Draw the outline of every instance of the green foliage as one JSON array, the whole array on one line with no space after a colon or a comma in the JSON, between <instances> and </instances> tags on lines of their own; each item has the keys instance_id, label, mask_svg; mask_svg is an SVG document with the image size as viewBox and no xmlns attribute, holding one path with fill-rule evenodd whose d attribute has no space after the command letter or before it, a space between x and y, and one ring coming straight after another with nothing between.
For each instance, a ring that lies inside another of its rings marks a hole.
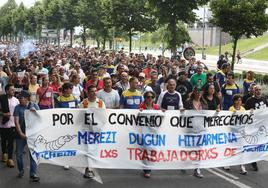
<instances>
[{"instance_id":1,"label":"green foliage","mask_svg":"<svg viewBox=\"0 0 268 188\"><path fill-rule=\"evenodd\" d=\"M198 9L198 6L201 5L205 4L209 1L207 0L148 0L151 7L152 7L154 16L158 18L158 21L159 25L167 25L167 28L169 33L167 41L168 43L168 47L173 51L171 52L175 53L176 49L180 44L181 42L177 40L181 38L180 37L177 32L179 31L184 34L186 35L183 28L181 28L181 24L177 24L179 23L179 21L186 23L190 23L196 20L195 16L196 17L195 13L193 11L194 9Z\"/></svg>"},{"instance_id":2,"label":"green foliage","mask_svg":"<svg viewBox=\"0 0 268 188\"><path fill-rule=\"evenodd\" d=\"M233 48L232 68L233 70L236 53L237 40L244 36L251 37L251 35L258 36L263 34L268 28L268 16L265 12L268 6L267 4L267 0L212 0L210 4L211 9L213 17L210 22L222 28L222 31L230 34L233 38L234 47Z\"/></svg>"},{"instance_id":3,"label":"green foliage","mask_svg":"<svg viewBox=\"0 0 268 188\"><path fill-rule=\"evenodd\" d=\"M147 4L147 0L107 0L106 4L106 8L109 13L108 22L110 22L117 30L121 30L128 33L129 35L130 45L129 47L131 52L131 38L133 34L133 32L141 32L154 31L155 29L155 18L149 13L151 13L151 9L149 8Z\"/></svg>"}]
</instances>

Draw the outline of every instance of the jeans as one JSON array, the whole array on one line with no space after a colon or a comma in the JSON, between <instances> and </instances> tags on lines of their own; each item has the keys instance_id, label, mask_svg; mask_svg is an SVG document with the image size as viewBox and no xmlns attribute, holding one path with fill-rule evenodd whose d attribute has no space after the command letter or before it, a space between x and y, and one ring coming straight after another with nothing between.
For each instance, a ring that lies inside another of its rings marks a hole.
<instances>
[{"instance_id":1,"label":"jeans","mask_svg":"<svg viewBox=\"0 0 268 188\"><path fill-rule=\"evenodd\" d=\"M19 138L17 139L16 140L16 157L18 169L20 173L24 173L23 154L24 149L27 144L27 141L25 139L21 139ZM30 161L30 176L36 175L37 169L37 164L36 164L29 151Z\"/></svg>"}]
</instances>

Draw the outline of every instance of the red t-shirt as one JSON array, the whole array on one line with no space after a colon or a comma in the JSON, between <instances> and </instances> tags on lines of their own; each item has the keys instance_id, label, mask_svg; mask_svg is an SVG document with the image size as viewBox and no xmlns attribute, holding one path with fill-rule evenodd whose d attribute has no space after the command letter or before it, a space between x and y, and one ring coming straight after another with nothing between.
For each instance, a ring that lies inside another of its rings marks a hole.
<instances>
[{"instance_id":1,"label":"red t-shirt","mask_svg":"<svg viewBox=\"0 0 268 188\"><path fill-rule=\"evenodd\" d=\"M37 91L37 95L39 96L39 104L45 106L52 106L53 94L53 89L50 87L46 88L42 87L39 87Z\"/></svg>"},{"instance_id":2,"label":"red t-shirt","mask_svg":"<svg viewBox=\"0 0 268 188\"><path fill-rule=\"evenodd\" d=\"M97 83L97 87L96 85L97 89L98 92L100 90L103 89L104 85L103 82L104 81L99 79ZM90 80L88 80L86 84L86 88L85 88L87 92L89 86L94 84L93 83L93 82L91 78Z\"/></svg>"},{"instance_id":3,"label":"red t-shirt","mask_svg":"<svg viewBox=\"0 0 268 188\"><path fill-rule=\"evenodd\" d=\"M60 85L56 85L52 83L48 86L52 88L54 93L58 94L59 92Z\"/></svg>"},{"instance_id":4,"label":"red t-shirt","mask_svg":"<svg viewBox=\"0 0 268 188\"><path fill-rule=\"evenodd\" d=\"M146 110L147 109L145 103L144 102L140 104L139 108L142 109ZM155 110L159 110L160 109L158 105L157 104L153 104L153 109Z\"/></svg>"}]
</instances>

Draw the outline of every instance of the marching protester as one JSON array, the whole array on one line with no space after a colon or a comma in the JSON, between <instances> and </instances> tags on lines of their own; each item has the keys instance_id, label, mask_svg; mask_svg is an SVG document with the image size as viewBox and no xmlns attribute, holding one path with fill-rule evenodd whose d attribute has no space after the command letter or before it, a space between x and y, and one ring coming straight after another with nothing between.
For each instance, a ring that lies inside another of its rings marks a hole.
<instances>
[{"instance_id":1,"label":"marching protester","mask_svg":"<svg viewBox=\"0 0 268 188\"><path fill-rule=\"evenodd\" d=\"M94 85L89 85L88 88L88 98L84 99L79 105L80 108L97 108L106 109L105 102L97 97L97 87ZM86 178L90 179L94 178L95 175L93 169L89 168L91 167L86 167L85 170L83 177Z\"/></svg>"},{"instance_id":2,"label":"marching protester","mask_svg":"<svg viewBox=\"0 0 268 188\"><path fill-rule=\"evenodd\" d=\"M186 101L184 106L186 110L202 110L203 108L203 106L201 100L202 93L203 92L199 91L198 87L194 87L194 88L188 100ZM194 174L193 174L194 176L199 178L203 178L203 174L202 174L200 169L198 168L194 170ZM196 126L198 126L197 124Z\"/></svg>"},{"instance_id":3,"label":"marching protester","mask_svg":"<svg viewBox=\"0 0 268 188\"><path fill-rule=\"evenodd\" d=\"M130 85L129 89L125 90L122 94L120 101L120 108L123 109L139 109L139 105L142 103L143 99L141 92L138 89L138 79L134 77L132 77L131 79L130 77L129 84Z\"/></svg>"},{"instance_id":4,"label":"marching protester","mask_svg":"<svg viewBox=\"0 0 268 188\"><path fill-rule=\"evenodd\" d=\"M229 111L235 112L233 113L240 112L245 112L245 108L242 105L242 95L238 94L237 94L233 96L233 107L232 105L229 109ZM241 164L243 165L240 165L240 174L245 175L247 174L247 171L245 165ZM230 167L225 167L225 169L230 169Z\"/></svg>"},{"instance_id":5,"label":"marching protester","mask_svg":"<svg viewBox=\"0 0 268 188\"><path fill-rule=\"evenodd\" d=\"M178 110L183 109L183 104L181 94L175 90L176 88L176 81L173 79L169 79L167 83L167 90L162 92L161 93L158 99L157 103L160 108L164 110Z\"/></svg>"},{"instance_id":6,"label":"marching protester","mask_svg":"<svg viewBox=\"0 0 268 188\"><path fill-rule=\"evenodd\" d=\"M203 73L203 68L200 64L198 67L197 65L196 73L192 75L190 79L190 83L191 83L193 88L196 87L200 90L202 90L203 85L206 83L206 73Z\"/></svg>"},{"instance_id":7,"label":"marching protester","mask_svg":"<svg viewBox=\"0 0 268 188\"><path fill-rule=\"evenodd\" d=\"M241 85L236 84L234 75L230 70L230 65L225 60L219 63L221 69L215 74L209 71L203 72L205 65L195 57L191 57L190 60L184 60L179 61L174 58L132 53L128 55L122 51L102 51L96 48L76 48L47 45L40 45L36 51L20 60L19 56L6 53L0 56L6 63L5 67L0 65L0 83L1 88L8 83L14 84L8 84L0 99L1 107L3 114L3 121L0 125L1 129L2 161L9 161L6 166L13 167L12 148L12 130L15 126L19 136L16 142L17 163L20 177L24 176L23 159L23 149L26 144L24 111L30 109L51 109L55 107L62 108L91 108L112 109L161 110L165 111L174 110L198 110L209 110L218 111L223 110L237 112L244 112L241 102L240 90ZM246 110L263 108L267 106L267 100L262 96L261 87L256 82L253 72L249 71L243 85L243 103ZM36 165L31 158L30 175L32 181L39 181ZM85 168L84 178L92 178L96 175L90 167ZM193 175L199 178L203 177L201 170L196 168ZM144 170L144 177L148 178L152 175L149 167ZM245 166L241 165L241 174L247 174ZM253 163L254 170L258 170L257 163ZM12 125L13 108L15 121ZM14 96L21 97L18 102ZM202 126L202 124L196 124L193 126Z\"/></svg>"},{"instance_id":8,"label":"marching protester","mask_svg":"<svg viewBox=\"0 0 268 188\"><path fill-rule=\"evenodd\" d=\"M243 82L243 94L246 95L248 94L250 85L253 83L257 84L256 83L256 80L254 78L254 73L253 71L249 71L246 73L246 77Z\"/></svg>"},{"instance_id":9,"label":"marching protester","mask_svg":"<svg viewBox=\"0 0 268 188\"><path fill-rule=\"evenodd\" d=\"M110 77L107 77L103 79L104 84L104 88L101 90L97 92L97 97L105 102L106 108L113 109L118 109L120 105L120 97L117 91L113 89L112 88L112 81Z\"/></svg>"},{"instance_id":10,"label":"marching protester","mask_svg":"<svg viewBox=\"0 0 268 188\"><path fill-rule=\"evenodd\" d=\"M256 85L254 88L254 95L252 97L248 98L245 104L245 108L246 110L250 110L263 109L268 107L267 99L262 96L262 89L260 85ZM252 165L254 171L258 171L259 168L258 167L257 162L253 162Z\"/></svg>"},{"instance_id":11,"label":"marching protester","mask_svg":"<svg viewBox=\"0 0 268 188\"><path fill-rule=\"evenodd\" d=\"M144 100L140 105L139 107L140 111L145 110L160 110L159 106L154 102L155 100L156 94L152 91L146 91L143 96ZM144 177L146 178L150 178L151 174L151 170L147 169L148 170L143 170L144 172Z\"/></svg>"},{"instance_id":12,"label":"marching protester","mask_svg":"<svg viewBox=\"0 0 268 188\"><path fill-rule=\"evenodd\" d=\"M2 162L5 162L7 167L9 167L13 168L15 164L14 165L13 156L13 151L15 135L15 126L14 117L13 115L15 107L19 104L19 100L15 97L14 96L15 92L14 85L10 84L5 85L5 90L6 94L1 95L0 98L1 110L3 113L2 121L0 124L1 141L2 155Z\"/></svg>"},{"instance_id":13,"label":"marching protester","mask_svg":"<svg viewBox=\"0 0 268 188\"><path fill-rule=\"evenodd\" d=\"M238 85L235 82L235 80L234 73L231 73L231 72L227 74L227 78L226 83L222 85L221 91L223 99L223 103L222 101L223 106L223 110L229 110L229 109L232 105L232 99L235 94L239 94L240 93L240 89Z\"/></svg>"},{"instance_id":14,"label":"marching protester","mask_svg":"<svg viewBox=\"0 0 268 188\"><path fill-rule=\"evenodd\" d=\"M45 109L49 109L54 108L54 101L53 94L53 90L50 86L49 88L49 79L46 75L45 77L42 77L42 86L37 89L37 100L39 107L41 110Z\"/></svg>"},{"instance_id":15,"label":"marching protester","mask_svg":"<svg viewBox=\"0 0 268 188\"><path fill-rule=\"evenodd\" d=\"M14 110L14 115L13 113L15 123L17 136L16 139L16 158L18 170L19 170L18 177L21 178L24 176L24 168L23 155L24 149L27 144L27 139L25 129L26 129L25 120L25 111L28 110L33 110L31 111L39 110L39 108L37 104L30 101L30 95L28 91L27 91L22 90L20 94L19 99L20 104L17 105ZM37 165L33 158L32 158L31 154L29 154L30 160L30 180L34 182L39 182L40 180L39 176L37 174Z\"/></svg>"}]
</instances>

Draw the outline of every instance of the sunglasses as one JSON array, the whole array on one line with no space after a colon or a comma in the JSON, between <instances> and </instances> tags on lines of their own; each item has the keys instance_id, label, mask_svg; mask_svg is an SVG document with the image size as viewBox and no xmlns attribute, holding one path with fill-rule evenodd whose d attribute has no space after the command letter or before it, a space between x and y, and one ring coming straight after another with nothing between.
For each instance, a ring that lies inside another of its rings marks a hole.
<instances>
[{"instance_id":1,"label":"sunglasses","mask_svg":"<svg viewBox=\"0 0 268 188\"><path fill-rule=\"evenodd\" d=\"M146 96L146 98L152 98L153 100L154 96Z\"/></svg>"}]
</instances>

